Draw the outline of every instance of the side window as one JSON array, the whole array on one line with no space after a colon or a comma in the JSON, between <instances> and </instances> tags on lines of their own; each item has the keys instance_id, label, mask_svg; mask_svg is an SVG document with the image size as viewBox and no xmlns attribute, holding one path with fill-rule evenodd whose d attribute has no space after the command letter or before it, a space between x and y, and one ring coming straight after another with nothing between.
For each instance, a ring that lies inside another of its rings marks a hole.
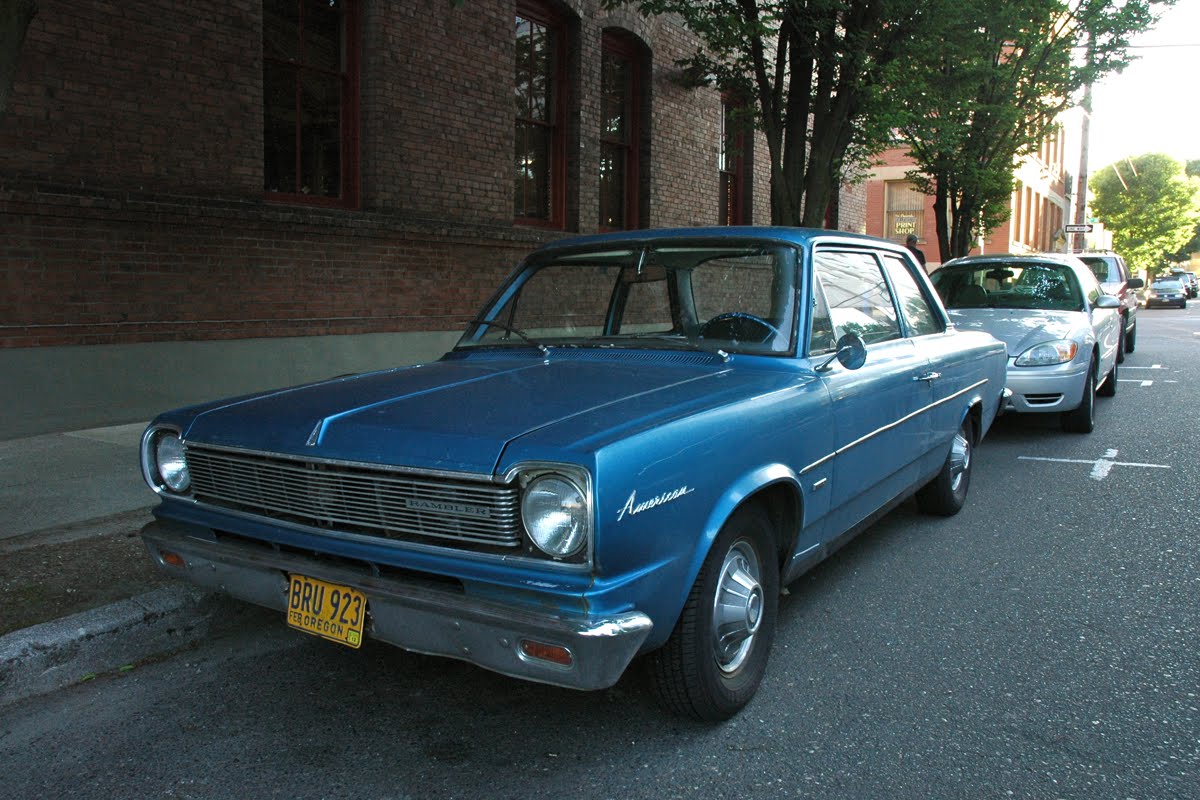
<instances>
[{"instance_id":1,"label":"side window","mask_svg":"<svg viewBox=\"0 0 1200 800\"><path fill-rule=\"evenodd\" d=\"M856 333L868 344L900 338L900 329L896 309L879 263L873 255L867 252L818 250L814 257L814 269L824 290L835 339L847 333Z\"/></svg>"},{"instance_id":2,"label":"side window","mask_svg":"<svg viewBox=\"0 0 1200 800\"><path fill-rule=\"evenodd\" d=\"M910 335L917 336L939 333L943 332L943 325L938 315L930 305L903 259L896 255L886 254L882 257L884 265L895 292L909 329Z\"/></svg>"}]
</instances>

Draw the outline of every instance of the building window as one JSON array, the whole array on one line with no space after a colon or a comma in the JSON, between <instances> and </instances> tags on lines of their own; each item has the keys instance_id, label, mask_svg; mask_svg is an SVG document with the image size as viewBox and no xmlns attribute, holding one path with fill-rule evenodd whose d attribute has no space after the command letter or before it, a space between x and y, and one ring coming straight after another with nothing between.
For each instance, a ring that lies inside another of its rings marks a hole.
<instances>
[{"instance_id":1,"label":"building window","mask_svg":"<svg viewBox=\"0 0 1200 800\"><path fill-rule=\"evenodd\" d=\"M640 160L642 101L641 87L643 63L636 43L614 32L605 31L602 41L601 70L601 117L599 183L599 226L601 230L619 230L639 227Z\"/></svg>"},{"instance_id":2,"label":"building window","mask_svg":"<svg viewBox=\"0 0 1200 800\"><path fill-rule=\"evenodd\" d=\"M746 126L741 116L741 106L725 98L722 103L721 132L721 144L718 164L720 184L720 225L739 225L747 223L745 190L747 173Z\"/></svg>"},{"instance_id":3,"label":"building window","mask_svg":"<svg viewBox=\"0 0 1200 800\"><path fill-rule=\"evenodd\" d=\"M916 235L920 241L924 239L924 223L926 196L922 193L909 181L888 181L885 185L885 237L897 241L904 241L908 235Z\"/></svg>"},{"instance_id":4,"label":"building window","mask_svg":"<svg viewBox=\"0 0 1200 800\"><path fill-rule=\"evenodd\" d=\"M566 135L565 113L566 101L566 27L562 19L548 7L530 2L520 2L515 19L516 52L515 82L514 215L518 221L563 228L565 213Z\"/></svg>"},{"instance_id":5,"label":"building window","mask_svg":"<svg viewBox=\"0 0 1200 800\"><path fill-rule=\"evenodd\" d=\"M263 4L264 106L264 187L268 194L285 200L353 206L357 204L358 169L357 164L357 0L265 0Z\"/></svg>"}]
</instances>

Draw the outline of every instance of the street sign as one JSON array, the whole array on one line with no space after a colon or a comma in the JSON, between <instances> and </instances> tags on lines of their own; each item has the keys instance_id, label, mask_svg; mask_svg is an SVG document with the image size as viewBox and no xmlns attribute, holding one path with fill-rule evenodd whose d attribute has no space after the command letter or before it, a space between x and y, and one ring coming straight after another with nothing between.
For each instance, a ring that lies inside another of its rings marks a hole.
<instances>
[{"instance_id":1,"label":"street sign","mask_svg":"<svg viewBox=\"0 0 1200 800\"><path fill-rule=\"evenodd\" d=\"M1067 224L1065 227L1065 233L1089 233L1093 231L1093 224Z\"/></svg>"}]
</instances>

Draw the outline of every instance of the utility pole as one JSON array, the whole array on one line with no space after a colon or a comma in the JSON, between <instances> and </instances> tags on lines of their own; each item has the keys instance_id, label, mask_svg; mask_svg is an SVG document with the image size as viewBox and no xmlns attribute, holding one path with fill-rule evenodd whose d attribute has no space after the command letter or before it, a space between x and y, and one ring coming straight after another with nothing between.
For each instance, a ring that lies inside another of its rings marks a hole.
<instances>
[{"instance_id":1,"label":"utility pole","mask_svg":"<svg viewBox=\"0 0 1200 800\"><path fill-rule=\"evenodd\" d=\"M1078 173L1074 222L1077 227L1086 224L1086 210L1087 206L1090 117L1092 110L1092 84L1090 78L1085 85L1082 100L1082 119L1080 137L1080 160ZM1086 233L1072 233L1071 250L1075 252L1084 250ZM1093 61L1093 42L1089 33L1086 53L1087 67L1090 71Z\"/></svg>"}]
</instances>

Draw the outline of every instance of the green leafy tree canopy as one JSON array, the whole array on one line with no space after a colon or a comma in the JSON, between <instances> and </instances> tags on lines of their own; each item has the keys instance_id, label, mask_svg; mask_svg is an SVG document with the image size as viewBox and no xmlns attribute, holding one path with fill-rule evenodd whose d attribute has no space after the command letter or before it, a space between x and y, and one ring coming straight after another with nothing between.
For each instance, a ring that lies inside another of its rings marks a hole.
<instances>
[{"instance_id":1,"label":"green leafy tree canopy","mask_svg":"<svg viewBox=\"0 0 1200 800\"><path fill-rule=\"evenodd\" d=\"M1114 247L1136 268L1155 274L1169 266L1167 258L1181 249L1193 236L1200 221L1200 179L1187 174L1182 163L1164 154L1152 153L1126 159L1106 166L1092 175L1090 185L1094 195L1091 205L1092 212L1113 234Z\"/></svg>"},{"instance_id":2,"label":"green leafy tree canopy","mask_svg":"<svg viewBox=\"0 0 1200 800\"><path fill-rule=\"evenodd\" d=\"M1152 24L1155 9L1174 0L930 0L942 6L932 23L944 44L936 49L910 52L911 60L896 62L897 88L905 106L900 132L918 166L911 176L923 191L934 196L941 259L966 255L979 234L990 231L1007 219L1015 165L1020 158L1036 151L1079 88L1127 64L1130 37ZM920 80L902 81L902 74L922 76Z\"/></svg>"},{"instance_id":3,"label":"green leafy tree canopy","mask_svg":"<svg viewBox=\"0 0 1200 800\"><path fill-rule=\"evenodd\" d=\"M609 6L630 2L645 14L674 14L701 40L699 50L680 65L699 80L711 75L722 90L737 94L753 105L770 154L772 221L777 224L821 227L830 203L843 178L854 171L865 156L883 149L895 122L888 87L888 66L910 47L937 45L926 33L927 0L625 0L606 0Z\"/></svg>"}]
</instances>

